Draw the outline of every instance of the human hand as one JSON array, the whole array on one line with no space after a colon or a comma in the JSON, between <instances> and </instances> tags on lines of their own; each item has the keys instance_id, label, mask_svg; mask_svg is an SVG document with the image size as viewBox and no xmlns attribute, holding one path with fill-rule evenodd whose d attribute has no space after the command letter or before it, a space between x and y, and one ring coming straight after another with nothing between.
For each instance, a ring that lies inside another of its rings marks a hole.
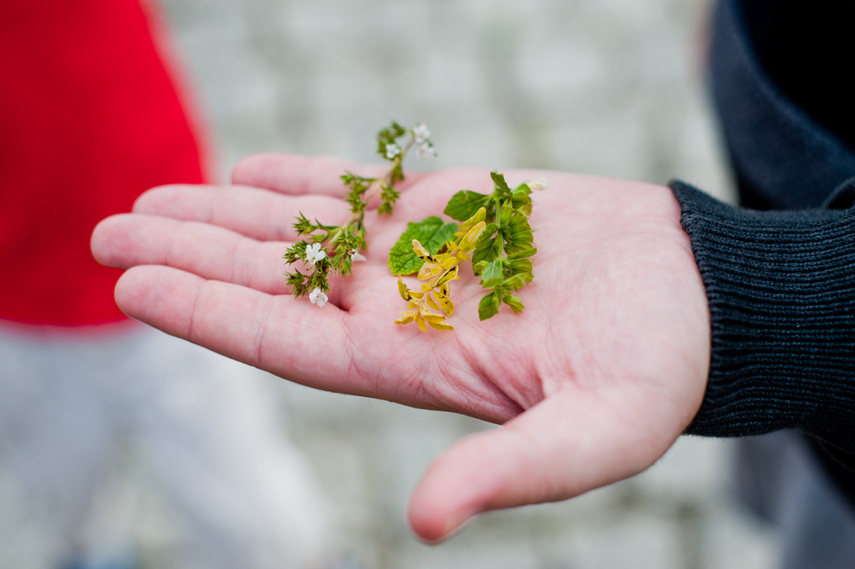
<instances>
[{"instance_id":1,"label":"human hand","mask_svg":"<svg viewBox=\"0 0 855 569\"><path fill-rule=\"evenodd\" d=\"M534 282L519 292L526 309L517 316L505 307L489 321L477 320L481 288L476 277L463 276L452 284L456 308L450 333L393 324L404 305L386 265L386 255L408 222L441 212L450 195L461 189L490 192L493 186L487 170L467 169L408 174L392 218L369 215L367 262L356 265L351 278L332 280L328 306L321 308L286 294L281 256L296 236L290 224L298 211L327 223L343 223L350 215L338 177L345 169L368 174L365 167L327 158L262 155L243 160L235 169L232 187L170 186L152 189L139 199L132 214L109 217L96 228L92 242L94 255L104 264L128 269L116 287L116 302L128 314L161 329L290 380L322 389L385 399L417 407L452 411L503 424L500 428L465 437L431 464L413 494L408 517L415 532L426 541L439 541L480 511L565 499L636 474L660 458L692 420L704 396L711 340L706 296L687 236L681 228L679 206L668 188L646 184L549 172L550 189L535 194L531 222L535 232ZM511 185L540 176L541 171L504 172Z\"/></svg>"}]
</instances>

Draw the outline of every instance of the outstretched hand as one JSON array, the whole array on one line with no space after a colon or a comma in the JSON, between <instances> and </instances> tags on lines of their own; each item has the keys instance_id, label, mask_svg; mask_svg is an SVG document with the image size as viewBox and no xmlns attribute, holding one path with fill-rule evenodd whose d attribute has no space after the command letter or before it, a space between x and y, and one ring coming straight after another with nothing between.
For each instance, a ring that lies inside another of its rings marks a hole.
<instances>
[{"instance_id":1,"label":"outstretched hand","mask_svg":"<svg viewBox=\"0 0 855 569\"><path fill-rule=\"evenodd\" d=\"M501 424L500 428L466 437L438 458L422 477L409 506L413 530L428 542L442 539L472 516L487 510L568 498L641 472L661 457L692 420L704 396L709 358L709 319L705 292L687 237L680 227L678 204L668 188L646 184L549 172L550 189L535 194L531 222L535 230L534 281L519 292L526 309L517 316L505 306L490 321L478 321L478 303L483 293L476 277L464 277L451 285L455 309L452 333L392 323L406 306L386 265L387 253L409 222L440 214L447 200L458 190L493 191L488 170L448 170L422 174L409 171L392 218L369 214L367 262L356 264L351 278L332 280L328 304L322 308L286 293L282 255L296 237L291 223L298 212L331 224L345 222L351 214L338 176L345 170L371 175L371 168L328 158L262 155L245 159L234 171L232 187L170 186L152 189L139 199L132 214L110 217L96 228L92 242L94 255L104 264L127 269L116 287L116 301L127 314L168 332L293 381L327 390L385 399L417 407L454 411ZM544 173L514 170L504 174L512 185Z\"/></svg>"}]
</instances>

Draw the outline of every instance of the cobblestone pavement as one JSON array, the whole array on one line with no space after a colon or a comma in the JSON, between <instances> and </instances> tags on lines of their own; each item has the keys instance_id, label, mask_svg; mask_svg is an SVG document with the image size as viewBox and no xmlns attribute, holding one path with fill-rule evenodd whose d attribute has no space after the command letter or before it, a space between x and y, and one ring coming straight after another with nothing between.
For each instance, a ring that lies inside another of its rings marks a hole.
<instances>
[{"instance_id":1,"label":"cobblestone pavement","mask_svg":"<svg viewBox=\"0 0 855 569\"><path fill-rule=\"evenodd\" d=\"M360 160L373 160L372 134L392 118L408 124L422 119L430 123L440 155L429 167L468 165L497 168L528 167L565 170L663 183L678 176L726 199L731 193L702 91L699 58L705 4L686 0L393 0L164 0L214 139L219 175L223 180L238 157L261 150L340 155ZM685 437L654 467L637 477L568 502L484 515L447 544L426 547L411 536L403 519L408 494L429 461L461 436L490 426L465 418L404 408L387 403L318 392L265 377L275 387L292 435L305 449L340 512L347 543L369 569L465 568L470 569L638 569L768 569L775 558L775 535L748 518L733 504L728 493L729 444ZM151 567L169 568L173 544L166 508L150 488L136 527Z\"/></svg>"}]
</instances>

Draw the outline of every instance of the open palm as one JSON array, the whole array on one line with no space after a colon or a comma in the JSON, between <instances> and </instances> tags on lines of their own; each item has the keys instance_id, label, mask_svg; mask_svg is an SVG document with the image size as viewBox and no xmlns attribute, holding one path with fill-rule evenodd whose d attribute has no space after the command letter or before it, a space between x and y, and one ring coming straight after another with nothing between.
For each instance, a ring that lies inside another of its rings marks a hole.
<instances>
[{"instance_id":1,"label":"open palm","mask_svg":"<svg viewBox=\"0 0 855 569\"><path fill-rule=\"evenodd\" d=\"M505 171L511 185L545 174L551 188L533 195L536 253L533 282L519 293L527 309L517 316L505 306L492 320L478 321L478 304L483 292L476 278L465 276L452 284L454 332L443 332L392 323L406 306L386 265L386 254L409 222L440 213L450 196L460 189L491 192L490 172L478 169L409 173L393 217L368 216L368 262L356 264L351 278L333 280L328 305L321 308L286 294L282 253L296 237L291 225L298 212L327 224L342 223L350 216L338 175L345 170L371 174L371 168L326 158L262 155L245 160L235 169L233 187L173 186L153 189L142 196L131 213L103 221L93 235L93 253L104 264L127 268L116 289L117 303L132 317L293 381L323 389L386 399L413 406L454 411L502 424L501 428L468 437L450 449L431 466L416 491L410 507L411 526L424 539L437 541L483 510L568 498L637 473L656 462L696 414L704 393L709 355L709 319L703 286L687 238L679 223L679 207L667 187L552 172Z\"/></svg>"}]
</instances>

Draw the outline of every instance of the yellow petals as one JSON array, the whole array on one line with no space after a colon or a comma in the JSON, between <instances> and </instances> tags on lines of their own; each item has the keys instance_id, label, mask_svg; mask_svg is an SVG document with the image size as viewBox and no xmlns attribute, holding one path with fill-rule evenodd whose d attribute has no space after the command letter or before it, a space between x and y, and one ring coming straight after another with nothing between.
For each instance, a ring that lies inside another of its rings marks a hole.
<instances>
[{"instance_id":1,"label":"yellow petals","mask_svg":"<svg viewBox=\"0 0 855 569\"><path fill-rule=\"evenodd\" d=\"M454 267L459 261L457 257L453 256L447 256L443 255L440 262L441 266L444 270L448 270Z\"/></svg>"},{"instance_id":2,"label":"yellow petals","mask_svg":"<svg viewBox=\"0 0 855 569\"><path fill-rule=\"evenodd\" d=\"M420 312L417 310L409 310L400 312L403 315L394 322L401 325L409 323L415 321L416 315Z\"/></svg>"},{"instance_id":3,"label":"yellow petals","mask_svg":"<svg viewBox=\"0 0 855 569\"><path fill-rule=\"evenodd\" d=\"M427 298L426 296L426 302L429 307L433 309L438 311L442 309L441 308L440 306L437 302L432 296L428 296Z\"/></svg>"},{"instance_id":4,"label":"yellow petals","mask_svg":"<svg viewBox=\"0 0 855 569\"><path fill-rule=\"evenodd\" d=\"M481 235L486 230L486 223L482 220L471 227L459 242L459 248L465 252L470 252L475 249L476 244Z\"/></svg>"},{"instance_id":5,"label":"yellow petals","mask_svg":"<svg viewBox=\"0 0 855 569\"><path fill-rule=\"evenodd\" d=\"M447 316L453 315L454 309L454 305L451 301L448 295L448 287L446 282L446 285L434 291L433 297L439 306L438 310L442 310Z\"/></svg>"},{"instance_id":6,"label":"yellow petals","mask_svg":"<svg viewBox=\"0 0 855 569\"><path fill-rule=\"evenodd\" d=\"M482 207L470 218L459 225L459 231L454 235L459 238L466 235L473 227L486 220L486 208Z\"/></svg>"},{"instance_id":7,"label":"yellow petals","mask_svg":"<svg viewBox=\"0 0 855 569\"><path fill-rule=\"evenodd\" d=\"M424 248L418 240L415 239L411 242L415 253L421 258L426 261L433 261L434 257Z\"/></svg>"},{"instance_id":8,"label":"yellow petals","mask_svg":"<svg viewBox=\"0 0 855 569\"><path fill-rule=\"evenodd\" d=\"M434 261L426 261L421 268L418 274L417 278L420 280L428 280L441 274L444 270L442 266L438 263Z\"/></svg>"},{"instance_id":9,"label":"yellow petals","mask_svg":"<svg viewBox=\"0 0 855 569\"><path fill-rule=\"evenodd\" d=\"M458 272L459 274L458 267L454 267L453 269L448 271L437 279L434 280L437 281L433 283L433 287L438 287L441 285L447 285L450 281L459 279Z\"/></svg>"},{"instance_id":10,"label":"yellow petals","mask_svg":"<svg viewBox=\"0 0 855 569\"><path fill-rule=\"evenodd\" d=\"M449 331L454 330L452 326L445 323L445 316L435 314L425 315L425 319L429 325L433 328L437 330L444 331Z\"/></svg>"},{"instance_id":11,"label":"yellow petals","mask_svg":"<svg viewBox=\"0 0 855 569\"><path fill-rule=\"evenodd\" d=\"M447 252L434 256L427 251L417 239L412 241L413 250L424 262L417 276L420 281L425 281L420 284L420 290L414 290L407 287L400 278L398 286L401 297L409 302L408 310L401 312L401 317L394 322L401 325L415 322L422 331L426 331L428 325L437 330L446 331L454 328L444 321L453 314L455 307L449 297L449 283L459 278L459 263L470 259L469 252L473 251L478 240L486 228L485 211L482 207L467 223L468 227L460 226L465 232L460 233L458 242L447 242Z\"/></svg>"},{"instance_id":12,"label":"yellow petals","mask_svg":"<svg viewBox=\"0 0 855 569\"><path fill-rule=\"evenodd\" d=\"M454 306L448 297L449 291L448 281L437 285L432 285L428 283L422 283L419 291L409 289L399 278L399 292L404 299L409 301L408 310L403 311L395 323L401 325L415 322L422 331L426 331L428 325L437 330L446 331L454 328L445 323L445 319L453 314ZM457 277L456 266L455 270L448 274L442 275L450 280Z\"/></svg>"},{"instance_id":13,"label":"yellow petals","mask_svg":"<svg viewBox=\"0 0 855 569\"><path fill-rule=\"evenodd\" d=\"M410 292L408 288L399 276L398 283L398 288L400 296L405 300L409 301L411 298Z\"/></svg>"}]
</instances>

